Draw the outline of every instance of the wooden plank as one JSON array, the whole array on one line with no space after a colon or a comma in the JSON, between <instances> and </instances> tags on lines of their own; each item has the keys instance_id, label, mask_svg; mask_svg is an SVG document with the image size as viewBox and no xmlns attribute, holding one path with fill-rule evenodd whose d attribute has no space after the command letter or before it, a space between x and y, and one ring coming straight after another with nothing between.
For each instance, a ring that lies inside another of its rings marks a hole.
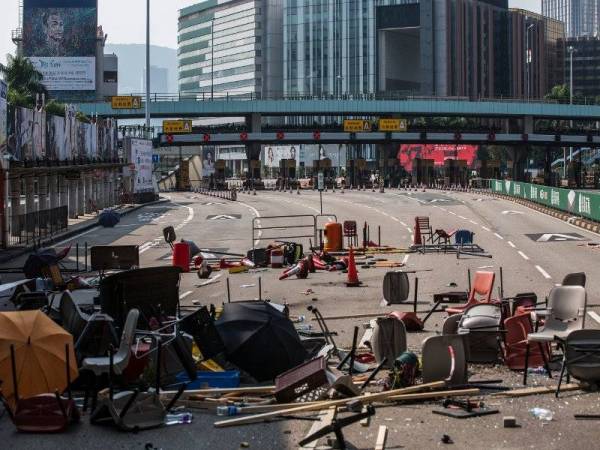
<instances>
[{"instance_id":1,"label":"wooden plank","mask_svg":"<svg viewBox=\"0 0 600 450\"><path fill-rule=\"evenodd\" d=\"M535 387L519 389L516 389L508 391L499 392L491 394L492 396L499 397L521 397L525 396L552 393L556 392L556 386L539 386ZM561 391L570 391L579 390L580 388L579 384L572 383L570 384L566 384L561 386Z\"/></svg>"},{"instance_id":2,"label":"wooden plank","mask_svg":"<svg viewBox=\"0 0 600 450\"><path fill-rule=\"evenodd\" d=\"M600 317L596 312L592 311L588 311L587 314L596 322L600 324Z\"/></svg>"},{"instance_id":3,"label":"wooden plank","mask_svg":"<svg viewBox=\"0 0 600 450\"><path fill-rule=\"evenodd\" d=\"M254 386L234 388L213 388L190 390L185 391L180 398L194 400L194 396L200 399L209 396L233 393L248 394L273 394L275 387L273 384L268 386ZM160 395L162 400L169 399L176 394L176 391L161 391Z\"/></svg>"},{"instance_id":4,"label":"wooden plank","mask_svg":"<svg viewBox=\"0 0 600 450\"><path fill-rule=\"evenodd\" d=\"M383 425L379 426L379 427L375 445L374 450L385 450L385 448L387 440L387 433L388 431L387 426Z\"/></svg>"},{"instance_id":5,"label":"wooden plank","mask_svg":"<svg viewBox=\"0 0 600 450\"><path fill-rule=\"evenodd\" d=\"M389 398L387 400L396 401L422 400L458 396L465 396L476 395L480 393L480 389L476 388L471 389L453 390L431 392L412 394L397 395Z\"/></svg>"},{"instance_id":6,"label":"wooden plank","mask_svg":"<svg viewBox=\"0 0 600 450\"><path fill-rule=\"evenodd\" d=\"M326 426L330 425L335 418L337 413L337 407L333 406L319 413L320 419L318 422L314 422L307 434L309 436L315 433L320 430ZM313 441L300 448L301 450L306 449L315 449L318 443L318 439Z\"/></svg>"},{"instance_id":7,"label":"wooden plank","mask_svg":"<svg viewBox=\"0 0 600 450\"><path fill-rule=\"evenodd\" d=\"M326 407L343 405L355 400L372 402L386 399L395 395L406 394L417 392L427 389L434 389L446 386L444 381L436 382L399 389L366 395L359 396L347 399L343 399L324 401L314 405L306 405L282 410L259 414L247 417L242 417L214 422L214 426L219 428L258 422L261 422L267 419L281 415L289 415L309 411L319 410Z\"/></svg>"}]
</instances>

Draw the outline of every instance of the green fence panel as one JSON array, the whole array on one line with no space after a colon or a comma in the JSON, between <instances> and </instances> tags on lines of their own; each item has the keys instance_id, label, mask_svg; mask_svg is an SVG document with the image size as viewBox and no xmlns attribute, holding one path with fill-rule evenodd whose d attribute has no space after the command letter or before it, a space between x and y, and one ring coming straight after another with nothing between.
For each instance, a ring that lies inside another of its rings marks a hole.
<instances>
[{"instance_id":1,"label":"green fence panel","mask_svg":"<svg viewBox=\"0 0 600 450\"><path fill-rule=\"evenodd\" d=\"M508 180L490 180L490 186L492 191L497 193L525 199L576 215L600 221L600 193L592 192L585 192L568 189L550 187L539 185Z\"/></svg>"}]
</instances>

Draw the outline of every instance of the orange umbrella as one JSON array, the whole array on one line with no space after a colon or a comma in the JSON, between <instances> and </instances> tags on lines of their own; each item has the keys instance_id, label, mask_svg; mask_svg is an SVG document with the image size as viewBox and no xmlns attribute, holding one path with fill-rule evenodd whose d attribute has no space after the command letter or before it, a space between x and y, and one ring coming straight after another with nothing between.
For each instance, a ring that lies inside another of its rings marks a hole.
<instances>
[{"instance_id":1,"label":"orange umbrella","mask_svg":"<svg viewBox=\"0 0 600 450\"><path fill-rule=\"evenodd\" d=\"M1 382L0 387L5 397L11 405L15 405L15 395L11 357L11 345L14 349L17 384L19 398L26 398L44 393L53 393L57 390L61 393L67 388L67 351L69 360L70 372L70 379L74 380L78 375L75 356L73 348L73 336L54 322L45 313L39 311L7 312L0 313L0 378Z\"/></svg>"}]
</instances>

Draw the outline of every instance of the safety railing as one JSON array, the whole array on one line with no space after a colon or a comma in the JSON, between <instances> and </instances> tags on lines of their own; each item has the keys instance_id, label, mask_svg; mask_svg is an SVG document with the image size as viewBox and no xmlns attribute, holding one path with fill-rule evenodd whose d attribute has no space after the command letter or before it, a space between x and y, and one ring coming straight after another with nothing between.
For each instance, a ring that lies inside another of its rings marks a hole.
<instances>
[{"instance_id":1,"label":"safety railing","mask_svg":"<svg viewBox=\"0 0 600 450\"><path fill-rule=\"evenodd\" d=\"M298 239L310 239L313 243L317 243L317 217L313 215L283 215L277 216L254 217L252 221L252 249L255 248L256 242L261 241L288 241Z\"/></svg>"},{"instance_id":2,"label":"safety railing","mask_svg":"<svg viewBox=\"0 0 600 450\"><path fill-rule=\"evenodd\" d=\"M40 240L51 236L59 232L66 230L68 225L68 206L62 206L56 208L31 212L29 213L9 216L8 221L8 237L7 241L9 246L25 246L35 244Z\"/></svg>"}]
</instances>

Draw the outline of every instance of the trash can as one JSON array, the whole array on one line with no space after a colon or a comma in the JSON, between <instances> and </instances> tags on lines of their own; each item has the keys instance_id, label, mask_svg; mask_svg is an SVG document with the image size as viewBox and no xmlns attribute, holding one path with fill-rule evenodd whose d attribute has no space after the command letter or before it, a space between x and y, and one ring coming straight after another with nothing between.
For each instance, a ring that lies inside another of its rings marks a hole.
<instances>
[{"instance_id":1,"label":"trash can","mask_svg":"<svg viewBox=\"0 0 600 450\"><path fill-rule=\"evenodd\" d=\"M343 246L343 234L342 225L334 222L330 222L325 225L325 241L324 250L327 252L336 251L340 251Z\"/></svg>"},{"instance_id":2,"label":"trash can","mask_svg":"<svg viewBox=\"0 0 600 450\"><path fill-rule=\"evenodd\" d=\"M186 242L180 242L174 244L173 250L173 254L172 265L175 267L179 267L184 272L189 272L190 260L190 245Z\"/></svg>"}]
</instances>

